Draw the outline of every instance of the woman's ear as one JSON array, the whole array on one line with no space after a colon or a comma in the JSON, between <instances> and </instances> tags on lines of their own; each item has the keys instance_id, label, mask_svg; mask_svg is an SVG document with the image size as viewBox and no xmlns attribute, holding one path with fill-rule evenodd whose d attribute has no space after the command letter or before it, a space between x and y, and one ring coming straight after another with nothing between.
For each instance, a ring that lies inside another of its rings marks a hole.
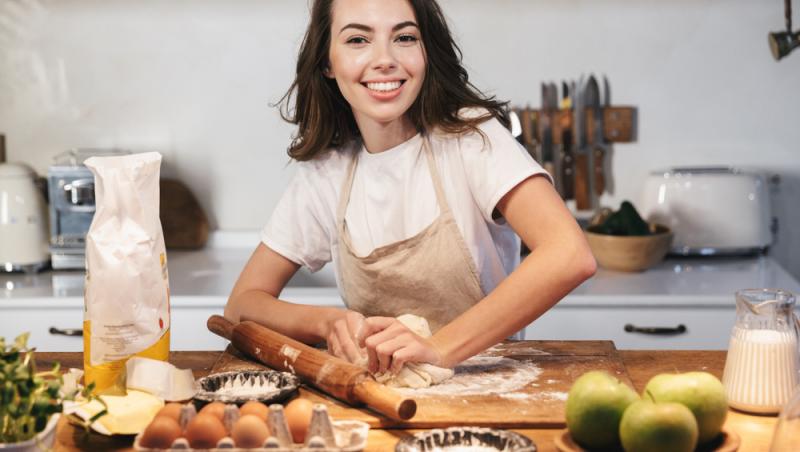
<instances>
[{"instance_id":1,"label":"woman's ear","mask_svg":"<svg viewBox=\"0 0 800 452\"><path fill-rule=\"evenodd\" d=\"M324 76L328 78L333 79L335 78L329 64L326 64L323 68L322 72Z\"/></svg>"}]
</instances>

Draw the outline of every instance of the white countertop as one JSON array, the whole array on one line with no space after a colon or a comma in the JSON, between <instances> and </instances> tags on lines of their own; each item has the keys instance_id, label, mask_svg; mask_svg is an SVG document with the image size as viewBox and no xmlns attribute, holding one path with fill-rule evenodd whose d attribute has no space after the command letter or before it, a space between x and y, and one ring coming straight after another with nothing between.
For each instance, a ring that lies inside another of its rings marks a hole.
<instances>
[{"instance_id":1,"label":"white countertop","mask_svg":"<svg viewBox=\"0 0 800 452\"><path fill-rule=\"evenodd\" d=\"M667 258L657 266L641 273L626 273L600 269L594 277L577 288L562 301L559 305L628 305L640 303L670 305L707 305L734 304L733 295L737 289L769 287L785 289L800 295L800 284L769 256L738 258L703 257L699 258ZM248 240L212 240L205 249L198 251L168 251L168 265L172 303L180 305L203 306L222 306L255 245L245 246L258 241L247 234ZM62 307L69 305L82 306L84 275L83 271L47 271L34 275L0 273L0 306L7 308L24 305L29 307L55 305ZM335 284L332 266L328 265L317 273L311 273L302 268L290 282L280 298L301 303L330 305L341 303Z\"/></svg>"},{"instance_id":2,"label":"white countertop","mask_svg":"<svg viewBox=\"0 0 800 452\"><path fill-rule=\"evenodd\" d=\"M800 295L800 285L770 256L744 258L669 258L654 268L642 273L623 273L600 269L594 277L580 286L534 323L525 328L526 337L533 339L592 340L614 340L618 348L641 349L725 349L730 327L735 322L734 293L737 289L765 287L782 288ZM203 251L167 251L171 298L171 347L175 350L216 350L224 348L226 341L202 328L210 314L221 314L230 291L258 241L258 234L249 234L239 240L217 240L217 235ZM80 351L84 345L81 338L54 334L50 327L80 329L84 304L83 297L84 271L46 271L35 275L0 273L0 336L14 337L27 330L39 350ZM342 306L332 267L328 266L313 274L301 269L281 294L282 299L298 303L321 306ZM628 323L647 326L674 326L680 323L688 326L688 333L667 337L627 333L624 327Z\"/></svg>"}]
</instances>

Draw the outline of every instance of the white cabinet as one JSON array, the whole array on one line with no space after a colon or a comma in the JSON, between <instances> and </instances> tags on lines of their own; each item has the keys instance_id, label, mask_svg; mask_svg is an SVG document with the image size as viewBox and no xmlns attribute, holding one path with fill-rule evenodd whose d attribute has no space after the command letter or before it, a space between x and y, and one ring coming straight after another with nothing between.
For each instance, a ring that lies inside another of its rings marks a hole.
<instances>
[{"instance_id":1,"label":"white cabinet","mask_svg":"<svg viewBox=\"0 0 800 452\"><path fill-rule=\"evenodd\" d=\"M25 332L30 332L28 345L40 351L58 351L79 352L83 351L83 338L79 336L69 336L49 331L53 328L66 332L72 330L82 331L83 314L82 301L80 305L62 303L61 299L55 301L66 305L61 307L32 305L3 308L0 304L0 335L8 341ZM216 306L200 305L183 306L172 304L171 311L170 349L175 351L194 350L223 350L228 342L208 331L206 324L208 317L214 314L222 314L224 305L223 301Z\"/></svg>"},{"instance_id":2,"label":"white cabinet","mask_svg":"<svg viewBox=\"0 0 800 452\"><path fill-rule=\"evenodd\" d=\"M644 306L632 304L628 306L598 306L574 305L556 306L526 328L525 339L594 340L613 340L617 349L687 349L722 350L727 349L731 329L735 321L735 310L733 306L693 308L683 306L675 307Z\"/></svg>"},{"instance_id":3,"label":"white cabinet","mask_svg":"<svg viewBox=\"0 0 800 452\"><path fill-rule=\"evenodd\" d=\"M51 333L50 329L82 331L83 315L83 297L38 297L21 300L0 300L0 337L5 337L8 342L26 331L31 333L28 345L40 351L63 351L78 352L83 351L83 341L81 336L69 336ZM227 300L226 296L192 296L190 297L173 297L170 302L171 316L170 349L174 351L213 350L223 350L229 342L210 332L206 326L208 318L212 315L222 315ZM284 293L286 299L303 304L321 306L343 306L336 289L318 288L287 288Z\"/></svg>"},{"instance_id":4,"label":"white cabinet","mask_svg":"<svg viewBox=\"0 0 800 452\"><path fill-rule=\"evenodd\" d=\"M81 336L68 336L57 334L53 334L49 331L51 327L63 330L74 329L82 332L83 311L81 306L69 305L58 307L50 305L38 305L33 303L27 307L4 308L0 303L0 336L5 337L7 342L25 332L30 332L28 343L29 347L34 347L39 351L65 351L78 352L83 350L83 341Z\"/></svg>"},{"instance_id":5,"label":"white cabinet","mask_svg":"<svg viewBox=\"0 0 800 452\"><path fill-rule=\"evenodd\" d=\"M171 306L171 350L176 351L209 350L224 350L229 341L210 332L206 326L208 318L212 315L223 315L224 303L217 306L199 306L195 305L187 306Z\"/></svg>"}]
</instances>

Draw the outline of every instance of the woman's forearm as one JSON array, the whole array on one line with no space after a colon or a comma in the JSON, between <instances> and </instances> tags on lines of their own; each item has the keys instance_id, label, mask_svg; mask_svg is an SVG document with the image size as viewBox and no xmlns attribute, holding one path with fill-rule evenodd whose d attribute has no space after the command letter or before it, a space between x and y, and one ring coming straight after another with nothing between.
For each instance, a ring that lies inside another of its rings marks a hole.
<instances>
[{"instance_id":1,"label":"woman's forearm","mask_svg":"<svg viewBox=\"0 0 800 452\"><path fill-rule=\"evenodd\" d=\"M499 342L528 325L543 314L578 285L594 274L596 264L591 253L580 241L559 244L555 243L541 246L532 253L500 284L480 302L437 332L432 339L434 346L442 357L442 366L451 367Z\"/></svg>"},{"instance_id":2,"label":"woman's forearm","mask_svg":"<svg viewBox=\"0 0 800 452\"><path fill-rule=\"evenodd\" d=\"M292 303L281 300L263 291L257 290L249 290L231 296L225 308L224 316L234 323L247 320L254 321L287 336L308 344L313 344L325 341L329 331L329 326L336 319L344 315L344 310L331 307L322 307Z\"/></svg>"}]
</instances>

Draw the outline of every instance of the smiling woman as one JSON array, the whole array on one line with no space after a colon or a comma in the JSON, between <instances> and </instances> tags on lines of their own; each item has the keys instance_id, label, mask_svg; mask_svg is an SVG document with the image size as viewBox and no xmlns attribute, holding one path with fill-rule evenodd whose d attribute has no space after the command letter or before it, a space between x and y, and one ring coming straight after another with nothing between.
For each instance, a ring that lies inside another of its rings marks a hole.
<instances>
[{"instance_id":1,"label":"smiling woman","mask_svg":"<svg viewBox=\"0 0 800 452\"><path fill-rule=\"evenodd\" d=\"M336 81L339 90L351 107L354 117L368 150L374 152L389 149L398 138L401 143L417 133L416 127L405 114L419 95L425 75L425 57L413 11L407 2L389 2L385 6L359 0L339 0L340 4L334 9L331 29L332 39L329 55L329 64L324 72L326 76Z\"/></svg>"},{"instance_id":2,"label":"smiling woman","mask_svg":"<svg viewBox=\"0 0 800 452\"><path fill-rule=\"evenodd\" d=\"M509 134L506 104L484 95L471 85L439 5L434 0L315 0L298 60L295 80L282 101L282 116L299 128L287 152L297 161L296 173L262 232L262 239L232 291L224 314L232 321L253 320L306 343L326 341L330 352L352 362L366 364L371 372L400 372L406 363L426 363L449 368L524 328L595 271L595 264L581 231L553 188L548 175ZM314 272L329 262L335 263L336 282L347 309L307 306L281 301L277 297L301 265ZM406 313L427 320L433 335L423 338L397 319ZM520 236L532 252L520 263Z\"/></svg>"}]
</instances>

